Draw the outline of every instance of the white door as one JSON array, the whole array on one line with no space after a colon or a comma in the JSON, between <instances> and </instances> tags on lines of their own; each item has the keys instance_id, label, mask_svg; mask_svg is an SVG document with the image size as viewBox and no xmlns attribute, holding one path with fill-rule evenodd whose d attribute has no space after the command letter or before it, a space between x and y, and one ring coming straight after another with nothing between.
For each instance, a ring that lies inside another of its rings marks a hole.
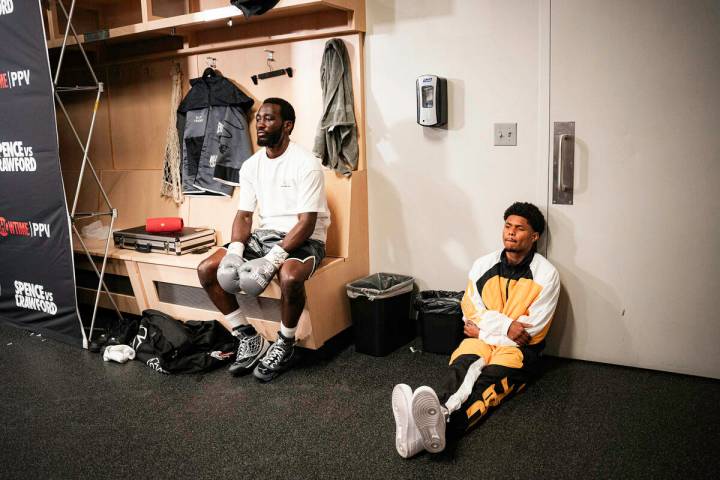
<instances>
[{"instance_id":1,"label":"white door","mask_svg":"<svg viewBox=\"0 0 720 480\"><path fill-rule=\"evenodd\" d=\"M575 137L565 137L564 142L574 142L573 204L555 205L551 190L548 197L548 257L560 270L563 290L547 351L560 356L720 378L720 0L551 0L549 4L549 53L550 129L554 122L575 122ZM552 146L550 150L550 187L552 191Z\"/></svg>"}]
</instances>

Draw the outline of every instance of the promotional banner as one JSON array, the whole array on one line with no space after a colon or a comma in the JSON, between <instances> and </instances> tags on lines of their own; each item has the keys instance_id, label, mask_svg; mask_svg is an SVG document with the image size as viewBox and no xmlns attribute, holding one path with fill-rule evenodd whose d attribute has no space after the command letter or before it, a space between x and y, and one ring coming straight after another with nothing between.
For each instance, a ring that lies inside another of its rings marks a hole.
<instances>
[{"instance_id":1,"label":"promotional banner","mask_svg":"<svg viewBox=\"0 0 720 480\"><path fill-rule=\"evenodd\" d=\"M83 345L83 333L77 309L69 219L60 169L53 92L40 1L0 0L0 322L10 322L33 331L79 346Z\"/></svg>"}]
</instances>

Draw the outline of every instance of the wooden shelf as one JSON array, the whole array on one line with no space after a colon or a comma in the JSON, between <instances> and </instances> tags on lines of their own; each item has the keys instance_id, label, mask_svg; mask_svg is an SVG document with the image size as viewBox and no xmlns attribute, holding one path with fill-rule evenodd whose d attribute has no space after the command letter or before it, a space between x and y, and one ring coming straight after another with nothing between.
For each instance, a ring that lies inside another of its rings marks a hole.
<instances>
[{"instance_id":1,"label":"wooden shelf","mask_svg":"<svg viewBox=\"0 0 720 480\"><path fill-rule=\"evenodd\" d=\"M243 28L255 24L268 23L275 20L311 15L342 15L346 21L343 29L329 28L321 23L315 36L327 30L326 34L336 34L341 29L344 33L365 32L364 0L282 0L271 10L261 16L244 19L241 10L233 6L221 7L165 18L157 18L147 12L148 1L141 0L143 22L112 28L102 29L92 32L78 32L84 44L101 41L105 43L120 42L134 42L158 37L173 36L185 39L186 47L193 48L192 42L187 39L198 33L221 29L225 31L233 31L241 37ZM56 18L50 18L49 24L56 26L50 29L52 38L47 41L48 49L61 47L63 30L59 26ZM112 0L102 0L94 1L86 0L80 4L87 8L92 6L100 11L109 4L114 4ZM57 9L50 8L48 15L57 15ZM75 39L70 35L67 44L75 44ZM233 26L228 26L229 19L233 22ZM225 37L232 36L225 33Z\"/></svg>"}]
</instances>

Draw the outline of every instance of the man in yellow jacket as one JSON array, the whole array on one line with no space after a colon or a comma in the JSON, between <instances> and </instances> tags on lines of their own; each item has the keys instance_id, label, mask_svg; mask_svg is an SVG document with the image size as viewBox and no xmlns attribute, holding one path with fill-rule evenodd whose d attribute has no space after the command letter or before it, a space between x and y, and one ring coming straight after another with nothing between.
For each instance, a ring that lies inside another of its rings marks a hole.
<instances>
[{"instance_id":1,"label":"man in yellow jacket","mask_svg":"<svg viewBox=\"0 0 720 480\"><path fill-rule=\"evenodd\" d=\"M447 436L459 436L478 422L490 409L525 388L526 384L538 374L540 357L558 300L560 285L558 272L551 263L536 251L536 243L545 228L545 218L534 204L516 202L504 212L503 244L504 248L484 256L475 261L469 273L467 286L462 302L465 338L450 357L450 376L439 397L432 388L423 385L414 391L406 384L396 384L392 394L392 404L396 425L396 448L401 456L408 458L424 450L434 453L444 450Z\"/></svg>"}]
</instances>

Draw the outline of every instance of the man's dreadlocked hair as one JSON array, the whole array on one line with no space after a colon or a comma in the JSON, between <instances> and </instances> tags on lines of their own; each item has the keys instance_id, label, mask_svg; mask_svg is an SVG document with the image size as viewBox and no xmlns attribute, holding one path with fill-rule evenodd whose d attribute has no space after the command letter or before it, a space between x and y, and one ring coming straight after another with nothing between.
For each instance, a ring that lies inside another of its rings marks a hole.
<instances>
[{"instance_id":1,"label":"man's dreadlocked hair","mask_svg":"<svg viewBox=\"0 0 720 480\"><path fill-rule=\"evenodd\" d=\"M525 202L514 202L504 213L504 220L507 220L508 216L515 215L520 216L526 219L535 232L542 236L546 224L545 219L541 211L533 204Z\"/></svg>"}]
</instances>

